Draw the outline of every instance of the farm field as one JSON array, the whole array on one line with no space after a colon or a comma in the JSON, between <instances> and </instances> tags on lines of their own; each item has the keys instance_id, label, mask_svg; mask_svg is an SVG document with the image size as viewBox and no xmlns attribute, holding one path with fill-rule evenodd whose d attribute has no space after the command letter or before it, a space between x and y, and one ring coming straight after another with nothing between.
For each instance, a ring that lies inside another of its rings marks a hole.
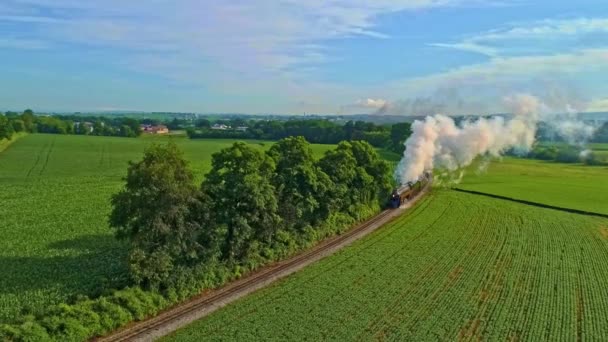
<instances>
[{"instance_id":1,"label":"farm field","mask_svg":"<svg viewBox=\"0 0 608 342\"><path fill-rule=\"evenodd\" d=\"M378 231L336 254L229 306L167 337L163 341L185 341L216 340L228 341L283 340L383 340L406 341L464 340L518 340L539 341L608 340L608 291L605 284L608 280L608 219L580 215L447 190L435 190L412 210Z\"/></svg>"},{"instance_id":2,"label":"farm field","mask_svg":"<svg viewBox=\"0 0 608 342\"><path fill-rule=\"evenodd\" d=\"M464 177L463 182L455 187L536 202L555 206L608 214L608 167L592 166L586 166L575 164L563 164L534 160L511 158L505 158L500 162L492 162L486 172L480 173L476 172L476 167L470 168Z\"/></svg>"},{"instance_id":3,"label":"farm field","mask_svg":"<svg viewBox=\"0 0 608 342\"><path fill-rule=\"evenodd\" d=\"M154 141L165 142L167 137L148 137L137 139L104 137L32 134L21 138L0 154L0 232L0 322L6 322L21 312L36 312L48 305L82 294L93 295L104 286L119 286L125 282L126 266L123 262L127 246L115 240L107 223L107 216L110 210L109 199L122 185L121 179L126 173L127 161L141 159L143 148ZM231 145L231 140L190 140L183 138L173 138L185 153L199 181L210 168L211 154ZM314 153L320 156L333 145L313 145ZM267 149L272 143L251 142L256 146Z\"/></svg>"}]
</instances>

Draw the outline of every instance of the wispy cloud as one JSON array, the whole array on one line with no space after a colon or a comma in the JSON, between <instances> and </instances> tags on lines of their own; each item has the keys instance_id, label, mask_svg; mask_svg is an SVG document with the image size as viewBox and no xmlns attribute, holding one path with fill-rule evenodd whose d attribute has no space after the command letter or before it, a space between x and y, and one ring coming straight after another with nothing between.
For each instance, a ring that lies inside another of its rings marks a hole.
<instances>
[{"instance_id":1,"label":"wispy cloud","mask_svg":"<svg viewBox=\"0 0 608 342\"><path fill-rule=\"evenodd\" d=\"M13 0L11 15L0 15L0 20L35 24L38 35L54 41L117 48L125 51L150 52L160 55L174 56L179 52L188 63L200 60L211 59L225 68L242 73L293 73L294 69L324 63L328 58L322 49L314 48L317 44L331 39L363 36L381 39L391 38L387 34L376 30L376 18L383 14L409 10L449 6L460 6L479 1L455 0L340 0L324 1L320 0L300 1L293 0L248 2L211 0L207 1L183 0L174 2L154 1L139 1L127 2L112 0L100 2L65 0ZM31 12L60 13L60 16L36 16ZM180 66L181 60L175 60L176 67Z\"/></svg>"},{"instance_id":2,"label":"wispy cloud","mask_svg":"<svg viewBox=\"0 0 608 342\"><path fill-rule=\"evenodd\" d=\"M561 44L572 39L591 34L608 34L608 18L577 18L557 20L550 19L528 23L519 23L503 28L489 31L467 37L455 43L431 43L430 46L449 48L477 53L490 56L497 56L515 50L518 54L523 54L538 50L538 43L551 47L564 48Z\"/></svg>"},{"instance_id":3,"label":"wispy cloud","mask_svg":"<svg viewBox=\"0 0 608 342\"><path fill-rule=\"evenodd\" d=\"M608 112L608 98L604 98L600 99L597 99L590 103L587 109L588 111L597 112Z\"/></svg>"},{"instance_id":4,"label":"wispy cloud","mask_svg":"<svg viewBox=\"0 0 608 342\"><path fill-rule=\"evenodd\" d=\"M401 94L407 94L428 96L439 89L458 89L461 97L477 103L480 110L496 111L504 110L497 100L505 93L524 91L543 95L552 101L556 110L564 109L568 106L574 106L582 110L585 109L585 103L594 97L600 96L605 89L588 82L588 75L608 73L608 48L603 49L586 49L576 52L537 56L505 57L493 57L486 62L458 67L445 72L433 74L426 76L401 80L385 86L385 91L397 99L402 98ZM585 96L581 97L577 92L571 89L559 90L565 88L577 88L584 87ZM446 106L445 111L449 112L460 108Z\"/></svg>"}]
</instances>

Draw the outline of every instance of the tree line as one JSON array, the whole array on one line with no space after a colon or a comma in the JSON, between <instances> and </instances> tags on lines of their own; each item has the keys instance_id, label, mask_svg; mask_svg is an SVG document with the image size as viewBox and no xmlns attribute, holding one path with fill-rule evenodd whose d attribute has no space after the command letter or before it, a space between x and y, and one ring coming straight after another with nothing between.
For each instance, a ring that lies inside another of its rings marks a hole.
<instances>
[{"instance_id":1,"label":"tree line","mask_svg":"<svg viewBox=\"0 0 608 342\"><path fill-rule=\"evenodd\" d=\"M26 132L31 132L35 131L35 123L36 119L32 110L28 109L22 113L8 112L4 114L0 112L0 140L5 139L10 140L15 133Z\"/></svg>"},{"instance_id":2,"label":"tree line","mask_svg":"<svg viewBox=\"0 0 608 342\"><path fill-rule=\"evenodd\" d=\"M23 132L32 133L65 134L93 135L100 136L111 136L134 137L141 135L140 120L124 117L117 117L111 118L107 117L72 115L35 115L32 110L28 109L22 113L10 112L0 113L0 139L11 139L15 133Z\"/></svg>"},{"instance_id":3,"label":"tree line","mask_svg":"<svg viewBox=\"0 0 608 342\"><path fill-rule=\"evenodd\" d=\"M410 135L411 124L403 122L391 125L377 125L371 122L357 121L349 121L342 125L331 121L322 119L300 120L248 120L240 119L217 121L213 124L222 124L230 127L226 129L212 129L212 123L204 118L195 122L195 126L187 128L188 136L193 139L200 138L254 139L265 140L277 140L292 136L302 136L311 143L328 144L336 144L343 140L352 141L358 140L368 142L373 146L392 150L399 153L403 152L403 141ZM236 127L246 127L246 130L237 130Z\"/></svg>"},{"instance_id":4,"label":"tree line","mask_svg":"<svg viewBox=\"0 0 608 342\"><path fill-rule=\"evenodd\" d=\"M564 144L545 145L539 144L523 156L527 158L562 163L580 163L591 166L604 166L608 165L608 156L606 156L580 146L571 146ZM521 156L521 154L511 151L510 155Z\"/></svg>"},{"instance_id":5,"label":"tree line","mask_svg":"<svg viewBox=\"0 0 608 342\"><path fill-rule=\"evenodd\" d=\"M370 144L361 141L341 142L334 150L328 151L320 160L315 160L309 144L303 137L288 137L277 142L266 152L242 142L238 142L212 156L212 168L199 186L194 186L194 176L182 154L175 144L153 145L145 151L143 159L129 165L124 189L113 197L110 222L118 237L130 241L129 265L134 281L147 287L166 286L179 268L188 269L197 266L223 265L236 272L253 269L269 261L282 258L328 234L332 234L357 220L371 215L384 205L393 187L390 167Z\"/></svg>"}]
</instances>

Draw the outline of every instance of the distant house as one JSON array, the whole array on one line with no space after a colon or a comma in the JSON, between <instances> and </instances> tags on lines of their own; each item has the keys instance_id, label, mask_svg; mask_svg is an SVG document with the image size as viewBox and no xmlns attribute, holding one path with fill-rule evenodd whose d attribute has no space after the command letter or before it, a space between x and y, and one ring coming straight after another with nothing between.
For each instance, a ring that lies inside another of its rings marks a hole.
<instances>
[{"instance_id":1,"label":"distant house","mask_svg":"<svg viewBox=\"0 0 608 342\"><path fill-rule=\"evenodd\" d=\"M248 127L247 126L240 126L235 129L238 131L246 132L248 129Z\"/></svg>"},{"instance_id":2,"label":"distant house","mask_svg":"<svg viewBox=\"0 0 608 342\"><path fill-rule=\"evenodd\" d=\"M156 125L142 124L140 126L143 133L152 134L167 134L169 133L169 129L164 125Z\"/></svg>"},{"instance_id":3,"label":"distant house","mask_svg":"<svg viewBox=\"0 0 608 342\"><path fill-rule=\"evenodd\" d=\"M224 124L215 124L211 126L211 129L216 130L226 130L231 128L231 127Z\"/></svg>"},{"instance_id":4,"label":"distant house","mask_svg":"<svg viewBox=\"0 0 608 342\"><path fill-rule=\"evenodd\" d=\"M93 124L94 123L88 122L75 122L74 125L75 129L80 132L82 133L80 130L81 124L83 128L89 132L87 133L92 133L94 129Z\"/></svg>"}]
</instances>

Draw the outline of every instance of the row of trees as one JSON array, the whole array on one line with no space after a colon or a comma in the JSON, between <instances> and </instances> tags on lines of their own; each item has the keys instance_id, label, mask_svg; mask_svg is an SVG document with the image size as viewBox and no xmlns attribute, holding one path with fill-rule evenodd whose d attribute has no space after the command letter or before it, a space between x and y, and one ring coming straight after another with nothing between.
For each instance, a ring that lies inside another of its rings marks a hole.
<instances>
[{"instance_id":1,"label":"row of trees","mask_svg":"<svg viewBox=\"0 0 608 342\"><path fill-rule=\"evenodd\" d=\"M527 159L528 158L549 161L553 161L561 163L582 163L588 165L608 165L608 157L595 153L592 151L583 149L580 147L566 145L540 146L536 146L536 147L526 154Z\"/></svg>"},{"instance_id":2,"label":"row of trees","mask_svg":"<svg viewBox=\"0 0 608 342\"><path fill-rule=\"evenodd\" d=\"M351 141L359 140L366 141L376 147L387 148L399 152L403 152L403 143L405 138L410 135L410 123L400 123L392 125L377 125L373 123L361 121L349 121L342 125L331 121L318 119L310 120L290 120L286 121L270 120L247 121L240 119L231 121L221 122L232 127L233 129L221 130L211 129L211 123L206 120L200 120L195 123L195 128L189 128L187 131L190 138L219 138L242 139L276 140L291 136L302 136L312 143L333 144L346 140ZM244 132L234 129L240 126L248 127Z\"/></svg>"},{"instance_id":3,"label":"row of trees","mask_svg":"<svg viewBox=\"0 0 608 342\"><path fill-rule=\"evenodd\" d=\"M129 260L132 276L138 283L153 287L164 284L178 267L190 268L199 265L227 265L231 269L252 269L268 261L283 257L296 250L353 222L353 218L361 219L372 214L385 202L393 186L389 165L379 157L374 148L364 141L341 142L336 149L329 151L319 160L315 160L308 142L302 137L290 137L278 141L266 153L241 141L213 155L212 168L200 186L194 186L194 176L176 145L155 145L147 149L142 160L129 165L125 188L113 197L110 221L119 238L129 239L131 246Z\"/></svg>"},{"instance_id":4,"label":"row of trees","mask_svg":"<svg viewBox=\"0 0 608 342\"><path fill-rule=\"evenodd\" d=\"M569 142L569 137L561 135L550 123L541 122L536 132L536 138L538 141L551 142ZM608 143L608 122L599 123L590 121L585 123L595 128L592 136L590 137L589 142L600 143Z\"/></svg>"},{"instance_id":5,"label":"row of trees","mask_svg":"<svg viewBox=\"0 0 608 342\"><path fill-rule=\"evenodd\" d=\"M40 115L35 115L33 111L29 109L20 114L15 112L0 113L0 139L11 139L13 134L21 132L36 133L63 134L98 135L99 136L112 136L135 137L141 135L140 121L132 118L118 117L113 118L103 117L71 115L56 115L52 116Z\"/></svg>"},{"instance_id":6,"label":"row of trees","mask_svg":"<svg viewBox=\"0 0 608 342\"><path fill-rule=\"evenodd\" d=\"M26 132L31 132L35 131L35 117L32 110L27 109L23 113L9 112L4 114L0 112L0 140L5 139L11 140L15 133Z\"/></svg>"}]
</instances>

